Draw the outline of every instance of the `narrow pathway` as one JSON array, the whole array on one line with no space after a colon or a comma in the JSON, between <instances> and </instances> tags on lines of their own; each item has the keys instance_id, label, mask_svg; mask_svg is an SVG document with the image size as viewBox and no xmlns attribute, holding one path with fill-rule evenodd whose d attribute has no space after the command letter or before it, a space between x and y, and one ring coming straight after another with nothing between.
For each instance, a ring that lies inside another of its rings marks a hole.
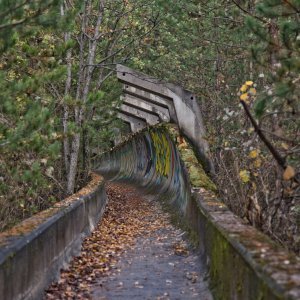
<instances>
[{"instance_id":1,"label":"narrow pathway","mask_svg":"<svg viewBox=\"0 0 300 300\"><path fill-rule=\"evenodd\" d=\"M171 224L168 214L164 213L157 202L151 200L132 187L115 183L108 185L109 204L103 219L91 237L87 238L84 242L81 255L73 260L68 270L62 271L60 281L52 284L45 294L45 299L157 299L192 299L211 300L212 297L203 278L204 272L198 257L185 240L185 233Z\"/></svg>"}]
</instances>

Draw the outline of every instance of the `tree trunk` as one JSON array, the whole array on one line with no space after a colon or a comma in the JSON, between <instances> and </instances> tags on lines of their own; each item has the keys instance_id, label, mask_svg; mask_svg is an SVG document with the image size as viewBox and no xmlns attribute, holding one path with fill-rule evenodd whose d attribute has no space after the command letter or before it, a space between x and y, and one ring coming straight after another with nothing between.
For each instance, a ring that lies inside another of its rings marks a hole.
<instances>
[{"instance_id":1,"label":"tree trunk","mask_svg":"<svg viewBox=\"0 0 300 300\"><path fill-rule=\"evenodd\" d=\"M75 107L75 121L79 131L73 138L71 151L67 187L68 194L74 193L75 184L78 165L80 145L81 135L80 130L82 129L82 125L85 119L85 106L90 90L95 61L96 51L99 40L101 36L100 31L104 10L104 2L103 0L99 2L98 15L97 21L95 25L95 32L92 37L87 34L86 30L88 23L88 17L90 14L91 7L90 1L86 1L85 12L83 18L81 30L82 30L80 42L80 64L78 78L76 99L81 101L81 107ZM85 61L84 57L85 44L87 40L89 41L88 55ZM82 148L85 149L86 145Z\"/></svg>"},{"instance_id":2,"label":"tree trunk","mask_svg":"<svg viewBox=\"0 0 300 300\"><path fill-rule=\"evenodd\" d=\"M77 172L78 159L79 155L80 143L80 133L76 133L72 141L72 145L70 157L70 161L68 177L67 186L67 193L69 194L74 194L76 176Z\"/></svg>"},{"instance_id":3,"label":"tree trunk","mask_svg":"<svg viewBox=\"0 0 300 300\"><path fill-rule=\"evenodd\" d=\"M85 127L82 134L82 161L83 177L85 181L86 179L87 181L90 168L90 153L89 140L88 131Z\"/></svg>"},{"instance_id":4,"label":"tree trunk","mask_svg":"<svg viewBox=\"0 0 300 300\"><path fill-rule=\"evenodd\" d=\"M68 106L65 102L63 106L63 110L62 123L64 136L63 143L63 149L64 161L65 171L68 177L68 175L70 164L70 147L68 133L69 110ZM67 77L65 85L64 97L66 98L70 93L72 80L72 64L71 60L72 56L72 51L70 48L67 52L66 56L67 68ZM70 32L66 32L64 36L64 40L66 44L71 38ZM61 6L61 15L64 16L65 14L65 9L67 9L67 5L64 2Z\"/></svg>"}]
</instances>

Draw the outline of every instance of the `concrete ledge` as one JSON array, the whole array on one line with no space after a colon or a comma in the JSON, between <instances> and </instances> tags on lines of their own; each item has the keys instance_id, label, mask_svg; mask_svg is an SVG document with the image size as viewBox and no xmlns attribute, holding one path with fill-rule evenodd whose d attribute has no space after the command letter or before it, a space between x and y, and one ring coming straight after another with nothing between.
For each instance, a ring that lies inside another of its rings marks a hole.
<instances>
[{"instance_id":1,"label":"concrete ledge","mask_svg":"<svg viewBox=\"0 0 300 300\"><path fill-rule=\"evenodd\" d=\"M201 256L207 264L209 270L211 286L216 299L245 299L249 300L268 299L300 299L300 258L280 247L263 234L254 228L246 224L231 212L230 212L226 206L215 198L216 197L203 189L198 192L194 192L187 214L188 219L192 227L197 233L200 240L200 248Z\"/></svg>"},{"instance_id":2,"label":"concrete ledge","mask_svg":"<svg viewBox=\"0 0 300 300\"><path fill-rule=\"evenodd\" d=\"M0 234L0 299L10 300L27 299L42 299L44 290L58 275L61 268L70 261L71 257L79 253L83 238L91 232L99 221L103 213L107 201L103 179L99 176L93 174L93 179L86 187L76 194L58 203L52 208L42 212L26 220L10 230Z\"/></svg>"}]
</instances>

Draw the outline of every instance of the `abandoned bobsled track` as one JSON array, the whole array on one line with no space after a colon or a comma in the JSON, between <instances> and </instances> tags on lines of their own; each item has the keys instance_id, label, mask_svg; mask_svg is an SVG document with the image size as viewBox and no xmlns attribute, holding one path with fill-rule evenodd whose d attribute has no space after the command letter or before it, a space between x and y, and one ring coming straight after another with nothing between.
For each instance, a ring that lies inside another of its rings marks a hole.
<instances>
[{"instance_id":1,"label":"abandoned bobsled track","mask_svg":"<svg viewBox=\"0 0 300 300\"><path fill-rule=\"evenodd\" d=\"M132 132L125 140L95 160L95 172L104 177L94 174L91 183L82 191L52 208L33 217L0 236L0 299L106 299L212 299L281 299L300 299L300 263L299 258L276 245L267 237L232 214L216 196L214 185L206 174L214 175L214 169L210 158L200 111L194 94L173 85L165 84L123 66L117 66L118 78L124 85L124 101L119 110L119 117L129 124ZM44 290L59 274L59 269L69 263L73 255L78 255L61 274L60 282L53 283L45 294ZM110 182L106 192L103 177ZM192 248L188 240L188 236L198 248ZM181 227L176 227L171 223L170 218ZM85 237L83 245L80 254L80 245Z\"/></svg>"}]
</instances>

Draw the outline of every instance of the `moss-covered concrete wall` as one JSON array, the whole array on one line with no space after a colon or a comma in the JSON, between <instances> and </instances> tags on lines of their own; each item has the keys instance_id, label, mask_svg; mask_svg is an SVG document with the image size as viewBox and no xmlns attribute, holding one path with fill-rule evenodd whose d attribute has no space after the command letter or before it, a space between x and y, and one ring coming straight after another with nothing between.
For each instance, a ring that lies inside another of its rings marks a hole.
<instances>
[{"instance_id":1,"label":"moss-covered concrete wall","mask_svg":"<svg viewBox=\"0 0 300 300\"><path fill-rule=\"evenodd\" d=\"M300 299L300 259L277 245L266 236L251 226L247 225L239 218L229 211L227 207L217 199L215 195L201 188L200 191L194 192L188 215L190 224L198 234L200 247L199 249L203 260L206 261L209 270L211 286L216 299L261 299Z\"/></svg>"}]
</instances>

